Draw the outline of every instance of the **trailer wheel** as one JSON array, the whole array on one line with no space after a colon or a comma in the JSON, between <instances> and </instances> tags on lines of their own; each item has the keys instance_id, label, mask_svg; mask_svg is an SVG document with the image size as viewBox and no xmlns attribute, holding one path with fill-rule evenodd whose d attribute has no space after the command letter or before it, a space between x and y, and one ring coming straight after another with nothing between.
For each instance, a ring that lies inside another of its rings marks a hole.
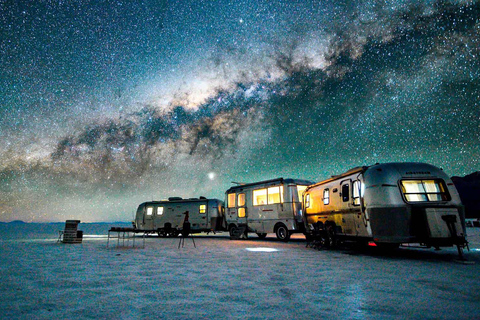
<instances>
[{"instance_id":1,"label":"trailer wheel","mask_svg":"<svg viewBox=\"0 0 480 320\"><path fill-rule=\"evenodd\" d=\"M265 239L267 235L267 233L257 233L258 237L261 239Z\"/></svg>"},{"instance_id":2,"label":"trailer wheel","mask_svg":"<svg viewBox=\"0 0 480 320\"><path fill-rule=\"evenodd\" d=\"M236 232L237 228L235 225L231 225L229 228L229 233L230 237L233 237Z\"/></svg>"},{"instance_id":3,"label":"trailer wheel","mask_svg":"<svg viewBox=\"0 0 480 320\"><path fill-rule=\"evenodd\" d=\"M288 241L290 237L290 234L287 228L284 224L279 224L276 228L275 232L278 240L284 241Z\"/></svg>"}]
</instances>

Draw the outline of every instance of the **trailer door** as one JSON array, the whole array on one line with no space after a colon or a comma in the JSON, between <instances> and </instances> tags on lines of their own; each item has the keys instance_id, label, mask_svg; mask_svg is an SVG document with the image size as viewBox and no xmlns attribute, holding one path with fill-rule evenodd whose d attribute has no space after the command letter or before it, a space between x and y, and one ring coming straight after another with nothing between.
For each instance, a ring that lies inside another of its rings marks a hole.
<instances>
[{"instance_id":1,"label":"trailer door","mask_svg":"<svg viewBox=\"0 0 480 320\"><path fill-rule=\"evenodd\" d=\"M248 217L246 205L246 194L244 193L240 193L238 194L237 195L237 213L238 223L241 224L247 224L247 217Z\"/></svg>"}]
</instances>

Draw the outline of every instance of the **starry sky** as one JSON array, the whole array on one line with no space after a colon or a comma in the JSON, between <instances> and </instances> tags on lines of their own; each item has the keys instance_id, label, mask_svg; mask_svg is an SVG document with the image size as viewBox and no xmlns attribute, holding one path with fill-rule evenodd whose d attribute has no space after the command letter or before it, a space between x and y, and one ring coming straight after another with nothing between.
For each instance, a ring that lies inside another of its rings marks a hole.
<instances>
[{"instance_id":1,"label":"starry sky","mask_svg":"<svg viewBox=\"0 0 480 320\"><path fill-rule=\"evenodd\" d=\"M223 198L232 181L249 182L280 177L302 178L318 181L356 166L393 161L421 161L440 166L449 175L464 175L480 169L480 3L469 1L331 1L260 0L180 1L108 1L0 0L0 221L20 220L39 222L76 218L85 221L130 221L137 206L144 201L165 199L170 196Z\"/></svg>"}]
</instances>

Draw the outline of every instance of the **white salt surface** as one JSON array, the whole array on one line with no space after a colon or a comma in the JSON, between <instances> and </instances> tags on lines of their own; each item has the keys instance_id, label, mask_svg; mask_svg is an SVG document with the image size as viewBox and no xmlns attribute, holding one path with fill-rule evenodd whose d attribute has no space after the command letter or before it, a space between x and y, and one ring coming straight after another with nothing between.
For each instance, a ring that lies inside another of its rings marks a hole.
<instances>
[{"instance_id":1,"label":"white salt surface","mask_svg":"<svg viewBox=\"0 0 480 320\"><path fill-rule=\"evenodd\" d=\"M480 228L469 229L471 250L465 254L475 265L456 264L456 250L452 248L441 250L402 249L390 254L381 253L373 248L360 250L346 249L328 251L306 248L302 235L287 243L278 242L271 234L265 241L253 237L245 241L232 241L224 234L209 236L195 236L196 249L188 238L183 248L177 249L179 239L150 237L146 239L145 248L106 248L106 237L91 237L87 234L82 244L58 244L55 238L0 240L0 319L84 319L89 318L110 319L241 319L471 319L480 317Z\"/></svg>"}]
</instances>

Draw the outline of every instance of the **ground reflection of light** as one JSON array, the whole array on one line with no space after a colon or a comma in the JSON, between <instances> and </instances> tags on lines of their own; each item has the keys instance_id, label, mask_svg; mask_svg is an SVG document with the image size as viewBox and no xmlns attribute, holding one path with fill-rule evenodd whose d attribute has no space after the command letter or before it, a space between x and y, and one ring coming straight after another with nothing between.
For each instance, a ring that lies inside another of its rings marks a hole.
<instances>
[{"instance_id":1,"label":"ground reflection of light","mask_svg":"<svg viewBox=\"0 0 480 320\"><path fill-rule=\"evenodd\" d=\"M474 249L471 250L473 251L480 251L480 249L476 248Z\"/></svg>"},{"instance_id":2,"label":"ground reflection of light","mask_svg":"<svg viewBox=\"0 0 480 320\"><path fill-rule=\"evenodd\" d=\"M256 248L246 248L247 251L256 252L275 252L279 250L272 248L258 247Z\"/></svg>"}]
</instances>

